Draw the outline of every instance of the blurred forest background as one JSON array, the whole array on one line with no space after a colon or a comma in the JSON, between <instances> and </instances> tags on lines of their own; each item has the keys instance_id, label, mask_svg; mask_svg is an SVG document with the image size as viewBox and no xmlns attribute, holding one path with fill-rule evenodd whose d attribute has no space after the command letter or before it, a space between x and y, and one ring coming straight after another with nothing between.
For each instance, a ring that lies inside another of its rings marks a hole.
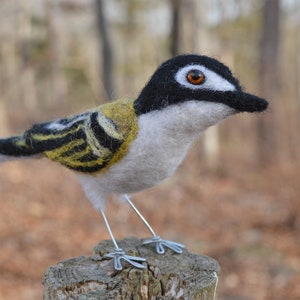
<instances>
[{"instance_id":1,"label":"blurred forest background","mask_svg":"<svg viewBox=\"0 0 300 300\"><path fill-rule=\"evenodd\" d=\"M182 53L197 53L215 57L230 66L246 90L266 98L271 105L266 113L254 115L241 114L208 131L194 147L176 175L158 187L134 196L136 203L161 236L184 243L191 251L211 256L218 260L222 268L218 300L300 299L300 170L300 0L266 0L262 1L236 0L41 0L0 0L0 136L19 133L33 123L77 113L115 98L136 96L157 66L169 57ZM0 166L0 299L42 299L42 277L47 267L72 256L89 255L96 243L109 237L100 216L87 202L72 172L46 160L16 162ZM145 238L149 234L128 206L112 201L107 209L114 232L118 238L133 235Z\"/></svg>"}]
</instances>

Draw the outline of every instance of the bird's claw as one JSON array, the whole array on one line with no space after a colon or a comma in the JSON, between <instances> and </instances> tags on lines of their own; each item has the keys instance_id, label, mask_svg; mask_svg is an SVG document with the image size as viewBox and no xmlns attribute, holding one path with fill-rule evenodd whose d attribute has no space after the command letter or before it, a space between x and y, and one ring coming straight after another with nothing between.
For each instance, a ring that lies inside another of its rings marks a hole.
<instances>
[{"instance_id":1,"label":"bird's claw","mask_svg":"<svg viewBox=\"0 0 300 300\"><path fill-rule=\"evenodd\" d=\"M113 252L106 254L105 257L109 258L113 258L114 264L114 269L117 270L122 270L123 268L121 262L121 260L124 260L135 267L143 269L145 266L139 262L145 262L146 260L145 258L134 256L126 255L124 251L122 249L118 248Z\"/></svg>"},{"instance_id":2,"label":"bird's claw","mask_svg":"<svg viewBox=\"0 0 300 300\"><path fill-rule=\"evenodd\" d=\"M143 241L143 245L155 243L156 248L156 252L159 254L164 254L165 252L165 248L163 247L166 247L172 250L176 253L180 254L182 253L185 246L182 244L166 240L162 239L158 236L154 236L154 237L147 239Z\"/></svg>"}]
</instances>

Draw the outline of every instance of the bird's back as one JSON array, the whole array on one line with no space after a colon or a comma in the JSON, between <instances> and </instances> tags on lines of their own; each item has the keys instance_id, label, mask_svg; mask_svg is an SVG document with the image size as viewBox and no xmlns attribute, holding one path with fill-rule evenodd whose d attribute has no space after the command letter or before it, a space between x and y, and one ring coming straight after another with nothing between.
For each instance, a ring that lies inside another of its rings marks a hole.
<instances>
[{"instance_id":1,"label":"bird's back","mask_svg":"<svg viewBox=\"0 0 300 300\"><path fill-rule=\"evenodd\" d=\"M0 152L4 159L30 157L33 155L38 155L43 154L50 159L56 161L69 168L78 171L86 173L95 173L106 170L110 165L119 160L126 154L129 144L135 137L137 133L137 119L133 106L133 100L124 99L102 105L93 110L74 116L49 122L34 125L22 135L0 140Z\"/></svg>"}]
</instances>

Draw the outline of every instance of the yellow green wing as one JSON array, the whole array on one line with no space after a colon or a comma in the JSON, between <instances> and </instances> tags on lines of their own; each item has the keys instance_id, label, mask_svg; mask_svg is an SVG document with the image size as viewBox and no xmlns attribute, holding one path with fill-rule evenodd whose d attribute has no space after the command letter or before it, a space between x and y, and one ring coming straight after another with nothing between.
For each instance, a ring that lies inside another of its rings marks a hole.
<instances>
[{"instance_id":1,"label":"yellow green wing","mask_svg":"<svg viewBox=\"0 0 300 300\"><path fill-rule=\"evenodd\" d=\"M95 173L106 170L110 166L122 158L127 153L130 143L136 136L138 127L137 120L133 105L134 100L120 100L102 105L95 109L82 114L63 119L59 119L52 122L37 124L20 136L14 137L4 140L3 145L6 145L7 150L5 154L17 156L27 156L42 153L52 160L56 161L69 168L77 171L89 173Z\"/></svg>"}]
</instances>

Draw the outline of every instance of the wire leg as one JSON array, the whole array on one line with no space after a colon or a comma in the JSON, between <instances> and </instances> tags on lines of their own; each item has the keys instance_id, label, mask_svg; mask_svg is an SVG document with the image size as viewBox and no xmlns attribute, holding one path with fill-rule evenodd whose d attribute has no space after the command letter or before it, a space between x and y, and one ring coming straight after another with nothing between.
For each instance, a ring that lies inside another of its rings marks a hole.
<instances>
[{"instance_id":1,"label":"wire leg","mask_svg":"<svg viewBox=\"0 0 300 300\"><path fill-rule=\"evenodd\" d=\"M157 236L153 229L144 217L132 202L130 199L130 197L126 194L122 196L125 198L125 199L137 214L141 219L153 236L153 237L157 237Z\"/></svg>"},{"instance_id":2,"label":"wire leg","mask_svg":"<svg viewBox=\"0 0 300 300\"><path fill-rule=\"evenodd\" d=\"M140 263L146 261L146 259L141 257L133 256L126 255L125 251L121 248L118 245L115 239L110 226L107 219L103 209L100 209L105 224L110 236L115 248L113 252L111 252L105 255L105 257L112 258L113 258L115 271L116 270L122 270L123 268L121 263L121 259L126 261L130 264L138 268L144 268L146 267Z\"/></svg>"},{"instance_id":3,"label":"wire leg","mask_svg":"<svg viewBox=\"0 0 300 300\"><path fill-rule=\"evenodd\" d=\"M117 250L121 250L118 245L115 239L110 226L107 219L103 209L100 209L100 211L102 215L104 221L107 229L111 238L112 241L115 247L116 252Z\"/></svg>"},{"instance_id":4,"label":"wire leg","mask_svg":"<svg viewBox=\"0 0 300 300\"><path fill-rule=\"evenodd\" d=\"M129 204L141 219L153 236L152 238L147 239L143 241L143 244L150 244L154 243L156 247L156 252L159 254L164 254L165 252L164 246L170 249L179 254L181 254L182 253L185 246L182 244L162 239L157 235L153 229L140 212L132 202L127 194L122 195L122 196Z\"/></svg>"}]
</instances>

